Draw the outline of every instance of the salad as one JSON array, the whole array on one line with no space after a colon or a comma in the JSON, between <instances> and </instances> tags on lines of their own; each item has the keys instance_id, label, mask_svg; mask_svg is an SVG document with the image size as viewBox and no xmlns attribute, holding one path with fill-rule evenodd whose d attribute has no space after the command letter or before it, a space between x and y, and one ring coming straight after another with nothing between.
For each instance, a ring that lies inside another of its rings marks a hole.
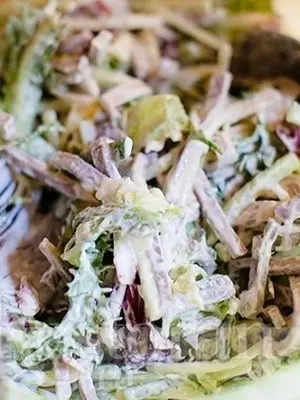
<instances>
[{"instance_id":1,"label":"salad","mask_svg":"<svg viewBox=\"0 0 300 400\"><path fill-rule=\"evenodd\" d=\"M233 399L238 398L285 398L284 381L289 380L294 398L298 395L300 340L300 160L300 86L294 81L280 77L282 71L265 76L263 67L250 74L238 50L248 32L262 29L267 38L280 37L280 20L273 12L269 1L159 0L76 0L54 1L32 0L25 3L5 1L0 11L2 38L0 52L0 222L1 281L0 314L0 395L2 399L51 400ZM289 48L296 49L299 43L294 42Z\"/></svg>"}]
</instances>

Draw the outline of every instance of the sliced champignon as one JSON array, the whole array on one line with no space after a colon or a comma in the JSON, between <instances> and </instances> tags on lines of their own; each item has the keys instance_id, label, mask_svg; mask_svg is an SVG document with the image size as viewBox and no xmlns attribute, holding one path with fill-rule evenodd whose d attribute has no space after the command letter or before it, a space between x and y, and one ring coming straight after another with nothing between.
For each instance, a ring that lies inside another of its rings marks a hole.
<instances>
[{"instance_id":1,"label":"sliced champignon","mask_svg":"<svg viewBox=\"0 0 300 400\"><path fill-rule=\"evenodd\" d=\"M260 200L262 201L257 201L252 204L242 212L242 214L237 217L234 223L234 227L235 226L246 228L256 228L263 224L267 223L268 219L274 216L274 212L279 203L278 201L266 200Z\"/></svg>"},{"instance_id":2,"label":"sliced champignon","mask_svg":"<svg viewBox=\"0 0 300 400\"><path fill-rule=\"evenodd\" d=\"M270 305L263 310L263 315L269 319L271 321L275 328L281 328L285 326L286 326L286 322L277 305Z\"/></svg>"},{"instance_id":3,"label":"sliced champignon","mask_svg":"<svg viewBox=\"0 0 300 400\"><path fill-rule=\"evenodd\" d=\"M289 257L271 257L269 267L269 276L280 276L284 275L291 276L300 276L300 256L293 256ZM236 270L240 271L240 270L249 268L250 269L255 269L257 266L257 260L249 257L239 259L230 261L229 266L230 270Z\"/></svg>"},{"instance_id":4,"label":"sliced champignon","mask_svg":"<svg viewBox=\"0 0 300 400\"><path fill-rule=\"evenodd\" d=\"M287 356L297 351L299 351L300 347L300 332L299 328L300 324L300 277L289 277L290 285L293 297L293 306L292 323L292 327L291 325L288 335L284 339L280 341L275 344L275 349L277 353L281 356Z\"/></svg>"},{"instance_id":5,"label":"sliced champignon","mask_svg":"<svg viewBox=\"0 0 300 400\"><path fill-rule=\"evenodd\" d=\"M263 306L265 298L265 291L269 270L269 264L271 256L272 248L279 234L280 226L275 220L270 219L263 236L259 247L257 250L257 267L255 272L255 276L251 283L249 280L249 288L241 293L240 298L240 303L239 312L243 317L250 318L258 314Z\"/></svg>"},{"instance_id":6,"label":"sliced champignon","mask_svg":"<svg viewBox=\"0 0 300 400\"><path fill-rule=\"evenodd\" d=\"M298 174L293 174L283 179L280 183L280 184L283 188L289 195L291 197L300 194L300 175Z\"/></svg>"}]
</instances>

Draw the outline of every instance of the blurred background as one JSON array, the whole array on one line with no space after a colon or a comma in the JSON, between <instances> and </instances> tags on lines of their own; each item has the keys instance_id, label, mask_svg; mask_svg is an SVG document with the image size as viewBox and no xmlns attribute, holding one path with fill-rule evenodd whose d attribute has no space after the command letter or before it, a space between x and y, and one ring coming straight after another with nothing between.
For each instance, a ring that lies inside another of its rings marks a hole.
<instances>
[{"instance_id":1,"label":"blurred background","mask_svg":"<svg viewBox=\"0 0 300 400\"><path fill-rule=\"evenodd\" d=\"M300 0L273 0L275 9L278 14L282 17L282 28L285 33L290 35L300 40L300 26L299 22L300 10ZM259 1L261 0L256 0Z\"/></svg>"},{"instance_id":2,"label":"blurred background","mask_svg":"<svg viewBox=\"0 0 300 400\"><path fill-rule=\"evenodd\" d=\"M300 0L224 0L193 0L199 5L199 3L217 3L223 5L227 3L233 4L237 4L242 8L244 3L253 3L253 8L266 8L265 5L273 2L273 7L275 11L282 19L282 28L285 33L297 38L300 39L300 27L299 23L300 9ZM20 4L29 3L39 6L47 3L47 0L0 0L0 21L13 11L19 8ZM169 0L129 0L133 3L139 3L146 6L154 2L158 2L167 4L173 1ZM59 0L59 6L62 8L68 7L69 3L82 1L83 0ZM181 6L185 6L187 1L179 2L175 0L173 3L181 3ZM109 4L109 0L105 0L107 1ZM122 0L119 0L121 4ZM190 4L192 1L188 1Z\"/></svg>"}]
</instances>

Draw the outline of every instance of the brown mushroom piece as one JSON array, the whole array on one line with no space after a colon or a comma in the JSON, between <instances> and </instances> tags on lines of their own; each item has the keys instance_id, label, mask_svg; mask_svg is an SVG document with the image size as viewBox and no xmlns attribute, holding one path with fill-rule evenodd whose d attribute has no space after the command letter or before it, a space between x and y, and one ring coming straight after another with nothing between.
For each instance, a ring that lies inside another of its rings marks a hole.
<instances>
[{"instance_id":1,"label":"brown mushroom piece","mask_svg":"<svg viewBox=\"0 0 300 400\"><path fill-rule=\"evenodd\" d=\"M291 257L273 257L270 259L269 272L269 276L279 276L283 275L292 276L300 276L300 256L295 256ZM242 258L235 260L230 261L229 266L230 270L241 270L249 268L250 269L255 268L257 264L257 261L250 257L245 257L247 258Z\"/></svg>"},{"instance_id":2,"label":"brown mushroom piece","mask_svg":"<svg viewBox=\"0 0 300 400\"><path fill-rule=\"evenodd\" d=\"M244 35L243 39L235 44L231 66L231 70L235 77L249 77L257 79L272 79L280 77L288 77L300 83L300 42L292 38L276 32L270 32L263 30L252 30Z\"/></svg>"},{"instance_id":3,"label":"brown mushroom piece","mask_svg":"<svg viewBox=\"0 0 300 400\"><path fill-rule=\"evenodd\" d=\"M50 213L46 216L36 214L31 222L29 232L16 249L8 258L9 270L13 283L16 288L21 288L18 297L19 304L22 303L21 309L28 315L34 315L40 311L44 311L50 301L57 293L57 288L51 288L42 282L42 277L50 267L49 262L40 251L38 246L45 236L53 240L57 239L59 233L63 222Z\"/></svg>"}]
</instances>

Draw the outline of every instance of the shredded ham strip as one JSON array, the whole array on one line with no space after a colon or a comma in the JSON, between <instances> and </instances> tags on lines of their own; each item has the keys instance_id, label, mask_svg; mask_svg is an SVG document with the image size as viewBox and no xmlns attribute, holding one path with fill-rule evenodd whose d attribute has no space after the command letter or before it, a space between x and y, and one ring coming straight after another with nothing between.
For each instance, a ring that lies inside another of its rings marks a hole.
<instances>
[{"instance_id":1,"label":"shredded ham strip","mask_svg":"<svg viewBox=\"0 0 300 400\"><path fill-rule=\"evenodd\" d=\"M67 263L61 259L60 254L56 246L51 243L48 238L44 238L42 242L39 245L39 249L48 260L50 262L51 266L49 270L47 270L41 279L41 282L47 283L49 279L51 280L51 274L58 274L63 281L65 283L71 280L71 276L68 272L68 263Z\"/></svg>"},{"instance_id":2,"label":"shredded ham strip","mask_svg":"<svg viewBox=\"0 0 300 400\"><path fill-rule=\"evenodd\" d=\"M113 179L120 179L121 176L116 166L111 154L111 150L108 143L111 143L111 140L103 137L100 138L93 142L91 148L91 153L94 165L99 170L101 174L107 175L109 177Z\"/></svg>"},{"instance_id":3,"label":"shredded ham strip","mask_svg":"<svg viewBox=\"0 0 300 400\"><path fill-rule=\"evenodd\" d=\"M63 400L68 400L72 395L72 390L71 386L69 369L68 365L58 358L57 357L54 361L54 370L56 381L56 394L58 399Z\"/></svg>"},{"instance_id":4,"label":"shredded ham strip","mask_svg":"<svg viewBox=\"0 0 300 400\"><path fill-rule=\"evenodd\" d=\"M234 258L240 257L246 254L247 250L231 226L218 201L208 179L202 169L199 169L197 179L194 185L194 191L199 202L200 202L202 209L209 224L220 241L225 244L231 255Z\"/></svg>"},{"instance_id":5,"label":"shredded ham strip","mask_svg":"<svg viewBox=\"0 0 300 400\"><path fill-rule=\"evenodd\" d=\"M278 90L272 89L264 89L259 92L255 94L251 97L245 100L240 100L236 102L229 105L219 117L214 119L209 126L205 126L205 135L210 138L223 126L227 124L231 125L236 123L241 120L258 113L265 109L271 105L281 100L281 96Z\"/></svg>"},{"instance_id":6,"label":"shredded ham strip","mask_svg":"<svg viewBox=\"0 0 300 400\"><path fill-rule=\"evenodd\" d=\"M63 152L59 151L55 155L51 162L52 165L59 169L66 171L71 174L75 176L80 180L91 187L92 189L97 190L104 176L96 169L78 156L67 152Z\"/></svg>"},{"instance_id":7,"label":"shredded ham strip","mask_svg":"<svg viewBox=\"0 0 300 400\"><path fill-rule=\"evenodd\" d=\"M47 163L41 161L34 158L28 154L14 147L6 147L4 153L8 161L14 168L17 167L21 169L25 173L39 180L45 184L55 189L59 192L71 198L76 198L92 202L96 201L92 194L80 185L80 183L69 177L61 173L52 171Z\"/></svg>"}]
</instances>

